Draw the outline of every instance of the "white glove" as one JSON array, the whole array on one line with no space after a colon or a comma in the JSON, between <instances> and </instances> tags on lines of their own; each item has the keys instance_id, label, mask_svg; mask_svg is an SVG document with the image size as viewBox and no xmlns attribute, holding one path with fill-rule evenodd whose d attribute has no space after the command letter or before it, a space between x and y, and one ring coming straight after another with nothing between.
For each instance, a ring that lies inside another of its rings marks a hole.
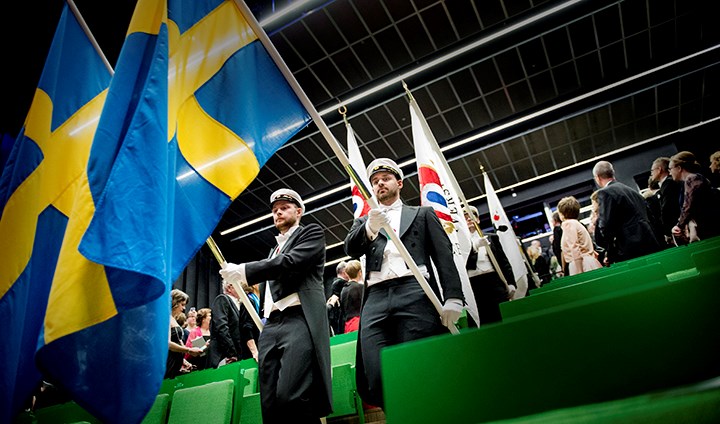
<instances>
[{"instance_id":1,"label":"white glove","mask_svg":"<svg viewBox=\"0 0 720 424\"><path fill-rule=\"evenodd\" d=\"M368 213L367 227L369 231L373 234L377 234L384 224L389 224L389 219L386 213L378 209L371 209Z\"/></svg>"},{"instance_id":2,"label":"white glove","mask_svg":"<svg viewBox=\"0 0 720 424\"><path fill-rule=\"evenodd\" d=\"M450 298L445 301L441 315L441 321L444 326L449 326L454 324L459 318L462 312L463 308L463 301L459 299L455 298Z\"/></svg>"},{"instance_id":3,"label":"white glove","mask_svg":"<svg viewBox=\"0 0 720 424\"><path fill-rule=\"evenodd\" d=\"M240 285L245 279L244 264L226 263L225 267L219 270L219 272L223 279L231 283L234 282Z\"/></svg>"}]
</instances>

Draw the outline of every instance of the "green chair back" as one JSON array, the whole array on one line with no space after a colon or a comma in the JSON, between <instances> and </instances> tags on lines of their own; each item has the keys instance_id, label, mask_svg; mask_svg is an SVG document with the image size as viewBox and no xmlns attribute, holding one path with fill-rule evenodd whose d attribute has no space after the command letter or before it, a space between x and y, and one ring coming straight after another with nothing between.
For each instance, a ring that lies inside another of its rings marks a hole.
<instances>
[{"instance_id":1,"label":"green chair back","mask_svg":"<svg viewBox=\"0 0 720 424\"><path fill-rule=\"evenodd\" d=\"M233 405L234 382L230 379L176 390L173 396L168 419L168 424L202 423L207 424L231 424Z\"/></svg>"}]
</instances>

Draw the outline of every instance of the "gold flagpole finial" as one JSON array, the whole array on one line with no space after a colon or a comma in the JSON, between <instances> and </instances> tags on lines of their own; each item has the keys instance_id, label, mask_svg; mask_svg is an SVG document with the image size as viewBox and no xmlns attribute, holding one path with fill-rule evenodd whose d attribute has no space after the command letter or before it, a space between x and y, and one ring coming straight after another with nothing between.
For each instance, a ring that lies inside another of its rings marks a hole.
<instances>
[{"instance_id":1,"label":"gold flagpole finial","mask_svg":"<svg viewBox=\"0 0 720 424\"><path fill-rule=\"evenodd\" d=\"M346 105L341 105L338 109L338 111L341 115L345 123L348 124L348 121L346 116L347 112L347 108Z\"/></svg>"},{"instance_id":2,"label":"gold flagpole finial","mask_svg":"<svg viewBox=\"0 0 720 424\"><path fill-rule=\"evenodd\" d=\"M479 160L478 161L478 165L481 172L481 173L485 173L484 167L483 166Z\"/></svg>"}]
</instances>

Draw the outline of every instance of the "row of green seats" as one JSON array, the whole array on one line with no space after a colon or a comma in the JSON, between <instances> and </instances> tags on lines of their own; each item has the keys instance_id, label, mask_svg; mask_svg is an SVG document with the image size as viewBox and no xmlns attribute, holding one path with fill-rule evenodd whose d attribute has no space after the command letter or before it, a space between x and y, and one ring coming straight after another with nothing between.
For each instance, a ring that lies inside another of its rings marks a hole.
<instances>
[{"instance_id":1,"label":"row of green seats","mask_svg":"<svg viewBox=\"0 0 720 424\"><path fill-rule=\"evenodd\" d=\"M331 337L330 342L332 381L333 413L328 416L328 418L333 418L357 415L360 424L364 424L364 413L361 399L357 391L355 375L356 369L356 349L358 332L356 331Z\"/></svg>"},{"instance_id":2,"label":"row of green seats","mask_svg":"<svg viewBox=\"0 0 720 424\"><path fill-rule=\"evenodd\" d=\"M636 285L624 290L602 294L549 309L529 313L483 328L426 339L384 349L382 355L386 418L388 423L484 422L522 417L549 411L623 399L720 377L720 339L716 337L717 299L720 295L720 269L716 250L703 250L690 256L699 272L693 276L665 283Z\"/></svg>"},{"instance_id":3,"label":"row of green seats","mask_svg":"<svg viewBox=\"0 0 720 424\"><path fill-rule=\"evenodd\" d=\"M532 295L525 298L501 304L500 308L504 318L510 318L545 308L553 307L592 296L618 290L637 285L680 280L697 275L697 269L692 258L695 253L706 251L715 251L720 258L720 237L701 243L670 249L624 262L626 266L613 268L604 268L608 270L602 273L589 272L572 276L572 284L565 283L558 287L541 292L533 291Z\"/></svg>"}]
</instances>

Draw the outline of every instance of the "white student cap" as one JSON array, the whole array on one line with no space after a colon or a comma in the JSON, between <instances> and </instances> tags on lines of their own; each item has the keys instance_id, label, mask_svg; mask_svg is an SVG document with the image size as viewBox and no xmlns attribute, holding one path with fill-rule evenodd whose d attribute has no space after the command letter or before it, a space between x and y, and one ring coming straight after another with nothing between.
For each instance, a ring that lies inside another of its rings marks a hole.
<instances>
[{"instance_id":1,"label":"white student cap","mask_svg":"<svg viewBox=\"0 0 720 424\"><path fill-rule=\"evenodd\" d=\"M296 204L304 213L305 209L304 204L300 196L296 191L289 189L284 188L276 191L271 195L270 200L271 209L276 201L284 200Z\"/></svg>"},{"instance_id":2,"label":"white student cap","mask_svg":"<svg viewBox=\"0 0 720 424\"><path fill-rule=\"evenodd\" d=\"M367 169L368 179L371 179L373 174L384 171L392 173L396 176L398 180L403 180L403 175L402 171L398 165L392 160L387 158L378 158L371 162Z\"/></svg>"}]
</instances>

